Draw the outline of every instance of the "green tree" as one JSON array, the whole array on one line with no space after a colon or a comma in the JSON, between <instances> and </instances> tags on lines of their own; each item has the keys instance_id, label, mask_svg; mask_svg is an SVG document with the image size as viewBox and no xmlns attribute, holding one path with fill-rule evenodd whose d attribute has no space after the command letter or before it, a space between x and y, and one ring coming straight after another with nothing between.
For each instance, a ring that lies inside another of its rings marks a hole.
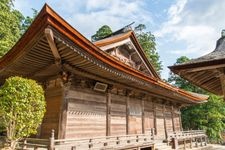
<instances>
[{"instance_id":1,"label":"green tree","mask_svg":"<svg viewBox=\"0 0 225 150\"><path fill-rule=\"evenodd\" d=\"M225 120L225 104L222 98L209 93L209 97L208 102L201 104L182 108L181 113L182 111L182 120L183 128L186 129L201 129L205 130L209 138L212 142L219 142L222 138L221 134L224 130L225 126L224 122Z\"/></svg>"},{"instance_id":2,"label":"green tree","mask_svg":"<svg viewBox=\"0 0 225 150\"><path fill-rule=\"evenodd\" d=\"M22 20L22 23L21 34L24 34L28 28L31 24L38 14L38 11L36 9L32 8L33 12L33 16L32 17L28 16Z\"/></svg>"},{"instance_id":3,"label":"green tree","mask_svg":"<svg viewBox=\"0 0 225 150\"><path fill-rule=\"evenodd\" d=\"M162 63L159 58L161 58L160 57L156 49L155 37L154 36L150 31L144 32L144 31L146 28L147 27L143 24L139 24L134 30L136 34L137 38L145 53L148 59L153 65L156 71L157 71L159 75L162 69Z\"/></svg>"},{"instance_id":4,"label":"green tree","mask_svg":"<svg viewBox=\"0 0 225 150\"><path fill-rule=\"evenodd\" d=\"M30 16L24 17L18 10L14 9L13 2L13 0L1 0L0 3L0 57L7 53L18 40L21 36L21 35L25 33L25 32L32 22L37 15L38 11L34 9L32 9L33 11L33 15L31 18Z\"/></svg>"},{"instance_id":5,"label":"green tree","mask_svg":"<svg viewBox=\"0 0 225 150\"><path fill-rule=\"evenodd\" d=\"M96 41L102 39L107 36L111 34L112 32L111 28L107 25L104 25L100 28L99 28L97 32L95 33L97 34L95 34L91 37L92 41Z\"/></svg>"},{"instance_id":6,"label":"green tree","mask_svg":"<svg viewBox=\"0 0 225 150\"><path fill-rule=\"evenodd\" d=\"M195 86L189 82L174 74L170 72L170 77L169 75L168 82L169 82L176 86L185 90L202 94L206 94L210 96L209 97L208 102L201 104L181 108L182 124L184 129L204 129L209 137L210 140L213 141L217 142L222 139L221 138L221 132L224 130L225 126L224 122L225 120L225 104L222 98L218 96L216 96L210 93L208 93L200 88ZM180 56L182 57L178 58L175 64L180 64L190 60L190 59L185 56Z\"/></svg>"},{"instance_id":7,"label":"green tree","mask_svg":"<svg viewBox=\"0 0 225 150\"><path fill-rule=\"evenodd\" d=\"M2 57L15 43L19 38L21 35L21 22L23 19L23 15L18 11L14 9L13 10L13 5L12 0L1 0L0 3L0 57Z\"/></svg>"},{"instance_id":8,"label":"green tree","mask_svg":"<svg viewBox=\"0 0 225 150\"><path fill-rule=\"evenodd\" d=\"M34 80L21 78L22 77L11 77L6 80L4 84L0 89L0 103L1 117L1 121L6 130L7 135L7 139L10 143L11 149L15 149L18 140L22 139L21 138L30 136L32 134L37 134L37 129L41 123L44 116L46 103L45 105L44 91L41 86L37 84Z\"/></svg>"}]
</instances>

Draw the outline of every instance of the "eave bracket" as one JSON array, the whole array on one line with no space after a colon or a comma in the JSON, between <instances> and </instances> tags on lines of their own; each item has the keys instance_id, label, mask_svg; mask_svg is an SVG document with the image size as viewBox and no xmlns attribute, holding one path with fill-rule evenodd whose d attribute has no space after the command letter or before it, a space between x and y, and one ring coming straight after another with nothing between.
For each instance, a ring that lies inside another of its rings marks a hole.
<instances>
[{"instance_id":1,"label":"eave bracket","mask_svg":"<svg viewBox=\"0 0 225 150\"><path fill-rule=\"evenodd\" d=\"M53 32L52 29L48 28L45 29L45 34L50 47L52 53L55 59L55 64L60 65L61 63L61 58L55 43L54 38Z\"/></svg>"}]
</instances>

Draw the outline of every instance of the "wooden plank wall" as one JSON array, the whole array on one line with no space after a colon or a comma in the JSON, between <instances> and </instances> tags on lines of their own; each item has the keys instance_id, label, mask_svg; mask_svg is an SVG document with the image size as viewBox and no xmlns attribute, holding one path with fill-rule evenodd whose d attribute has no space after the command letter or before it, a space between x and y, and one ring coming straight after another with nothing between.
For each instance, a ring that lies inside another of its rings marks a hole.
<instances>
[{"instance_id":1,"label":"wooden plank wall","mask_svg":"<svg viewBox=\"0 0 225 150\"><path fill-rule=\"evenodd\" d=\"M163 109L163 105L159 104L155 104L156 118L156 127L157 125L156 130L158 138L163 138L161 139L165 138L165 133L164 118Z\"/></svg>"},{"instance_id":2,"label":"wooden plank wall","mask_svg":"<svg viewBox=\"0 0 225 150\"><path fill-rule=\"evenodd\" d=\"M106 95L103 93L96 92L89 90L83 90L78 88L69 90L66 99L68 100L68 104L67 121L65 137L68 138L79 138L88 137L105 136L106 134Z\"/></svg>"},{"instance_id":3,"label":"wooden plank wall","mask_svg":"<svg viewBox=\"0 0 225 150\"><path fill-rule=\"evenodd\" d=\"M180 123L180 119L179 116L180 118L179 114L175 114L174 117L174 121L175 131L180 131L181 129Z\"/></svg>"},{"instance_id":4,"label":"wooden plank wall","mask_svg":"<svg viewBox=\"0 0 225 150\"><path fill-rule=\"evenodd\" d=\"M181 116L179 108L175 107L174 108L174 117L173 115L174 119L173 118L174 122L174 127L175 131L180 131L181 130L181 126L180 122L181 124L180 119L180 114Z\"/></svg>"},{"instance_id":5,"label":"wooden plank wall","mask_svg":"<svg viewBox=\"0 0 225 150\"><path fill-rule=\"evenodd\" d=\"M142 132L142 111L141 100L139 99L130 98L129 105L130 110L129 117L129 134L141 134Z\"/></svg>"},{"instance_id":6,"label":"wooden plank wall","mask_svg":"<svg viewBox=\"0 0 225 150\"><path fill-rule=\"evenodd\" d=\"M60 112L60 108L62 100L62 88L58 86L59 87L54 87L46 90L45 93L46 103L47 105L46 110L47 110L44 117L41 127L41 131L40 136L42 138L49 138L51 135L52 128L53 130L54 128L56 137L58 137L59 123Z\"/></svg>"},{"instance_id":7,"label":"wooden plank wall","mask_svg":"<svg viewBox=\"0 0 225 150\"><path fill-rule=\"evenodd\" d=\"M113 93L103 93L94 91L90 89L77 88L74 87L68 91L66 98L68 102L67 122L66 127L65 138L75 138L92 137L110 135L115 135L138 134L151 131L149 129L156 127L156 131L159 138L165 138L165 130L169 131L173 131L173 129L180 130L179 122L179 118L177 114L172 114L172 105L163 104L159 102L152 102L151 98L143 99L130 97ZM172 116L177 116L173 118L175 127L173 125Z\"/></svg>"},{"instance_id":8,"label":"wooden plank wall","mask_svg":"<svg viewBox=\"0 0 225 150\"><path fill-rule=\"evenodd\" d=\"M111 135L126 135L126 98L125 96L115 95L117 94L112 94L111 99L111 126Z\"/></svg>"},{"instance_id":9,"label":"wooden plank wall","mask_svg":"<svg viewBox=\"0 0 225 150\"><path fill-rule=\"evenodd\" d=\"M165 112L164 112L166 128L167 132L172 132L173 131L173 127L172 114L172 107L170 106L165 106Z\"/></svg>"},{"instance_id":10,"label":"wooden plank wall","mask_svg":"<svg viewBox=\"0 0 225 150\"><path fill-rule=\"evenodd\" d=\"M144 103L144 111L145 117L144 124L145 132L148 132L152 129L150 128L154 128L154 113L153 102L149 100L146 100Z\"/></svg>"}]
</instances>

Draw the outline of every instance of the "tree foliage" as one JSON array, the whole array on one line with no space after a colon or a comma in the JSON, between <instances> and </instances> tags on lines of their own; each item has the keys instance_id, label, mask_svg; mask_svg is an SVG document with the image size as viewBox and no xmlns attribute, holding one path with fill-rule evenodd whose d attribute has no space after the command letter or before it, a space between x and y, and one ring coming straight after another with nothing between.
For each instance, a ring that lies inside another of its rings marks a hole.
<instances>
[{"instance_id":1,"label":"tree foliage","mask_svg":"<svg viewBox=\"0 0 225 150\"><path fill-rule=\"evenodd\" d=\"M162 68L162 63L159 58L161 58L160 57L156 49L155 37L154 36L150 31L145 32L143 31L147 28L146 27L144 24L140 24L135 28L134 32L135 31L137 38L145 53L148 59L153 65L155 69L158 73L159 75Z\"/></svg>"},{"instance_id":2,"label":"tree foliage","mask_svg":"<svg viewBox=\"0 0 225 150\"><path fill-rule=\"evenodd\" d=\"M22 77L11 77L6 80L4 84L0 89L0 103L1 117L1 121L6 130L7 134L7 139L11 144L11 149L15 148L16 142L21 138L30 136L32 134L37 134L37 129L41 123L44 116L45 110L45 103L44 92L41 86L37 84L34 80L21 78Z\"/></svg>"},{"instance_id":3,"label":"tree foliage","mask_svg":"<svg viewBox=\"0 0 225 150\"><path fill-rule=\"evenodd\" d=\"M102 27L98 29L99 30L95 32L97 33L95 34L91 37L92 41L96 41L102 39L107 36L111 34L112 32L111 28L107 25L103 25Z\"/></svg>"},{"instance_id":4,"label":"tree foliage","mask_svg":"<svg viewBox=\"0 0 225 150\"><path fill-rule=\"evenodd\" d=\"M181 109L182 120L182 124L184 129L204 129L209 137L211 141L217 142L221 140L221 134L225 127L225 103L221 97L212 94L205 91L200 88L195 86L189 82L183 79L177 75L170 73L170 75L168 79L168 83L169 82L176 86L185 90L202 94L206 94L210 96L209 97L208 102L202 104L185 107ZM179 64L191 60L185 56L181 56L183 57L178 58L175 64Z\"/></svg>"},{"instance_id":5,"label":"tree foliage","mask_svg":"<svg viewBox=\"0 0 225 150\"><path fill-rule=\"evenodd\" d=\"M38 14L38 11L37 10L32 8L33 12L33 16L32 17L28 16L25 17L22 22L21 34L24 34L35 18Z\"/></svg>"},{"instance_id":6,"label":"tree foliage","mask_svg":"<svg viewBox=\"0 0 225 150\"><path fill-rule=\"evenodd\" d=\"M1 57L6 53L7 53L10 48L16 43L21 36L27 29L30 25L37 14L37 10L33 9L34 12L32 17L26 16L28 17L24 17L18 10L14 9L13 4L13 0L1 0L0 3L0 57Z\"/></svg>"},{"instance_id":7,"label":"tree foliage","mask_svg":"<svg viewBox=\"0 0 225 150\"><path fill-rule=\"evenodd\" d=\"M18 11L14 9L13 8L13 4L11 0L1 0L0 3L0 57L2 57L15 43L19 38L21 34L21 22L23 19L23 15Z\"/></svg>"},{"instance_id":8,"label":"tree foliage","mask_svg":"<svg viewBox=\"0 0 225 150\"><path fill-rule=\"evenodd\" d=\"M224 122L225 120L225 104L222 98L214 95L210 93L210 98L209 96L208 102L198 105L183 108L181 111L182 113L182 121L184 129L201 129L205 130L211 141L216 142L218 142L222 139L221 134L224 130L225 126Z\"/></svg>"}]
</instances>

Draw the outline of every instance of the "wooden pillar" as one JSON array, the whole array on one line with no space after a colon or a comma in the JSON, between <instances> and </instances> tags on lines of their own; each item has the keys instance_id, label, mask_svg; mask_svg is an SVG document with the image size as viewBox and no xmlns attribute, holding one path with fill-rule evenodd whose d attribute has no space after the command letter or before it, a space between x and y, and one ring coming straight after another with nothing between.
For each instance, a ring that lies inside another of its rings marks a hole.
<instances>
[{"instance_id":1,"label":"wooden pillar","mask_svg":"<svg viewBox=\"0 0 225 150\"><path fill-rule=\"evenodd\" d=\"M203 146L203 137L200 137L201 146Z\"/></svg>"},{"instance_id":2,"label":"wooden pillar","mask_svg":"<svg viewBox=\"0 0 225 150\"><path fill-rule=\"evenodd\" d=\"M174 118L174 108L172 104L171 108L172 106L171 116L172 114L172 123L173 131L175 131L175 127Z\"/></svg>"},{"instance_id":3,"label":"wooden pillar","mask_svg":"<svg viewBox=\"0 0 225 150\"><path fill-rule=\"evenodd\" d=\"M190 149L194 148L193 147L192 143L193 145L193 142L192 140L194 139L190 138Z\"/></svg>"},{"instance_id":4,"label":"wooden pillar","mask_svg":"<svg viewBox=\"0 0 225 150\"><path fill-rule=\"evenodd\" d=\"M142 134L146 133L145 132L145 118L144 105L145 101L146 100L142 99Z\"/></svg>"},{"instance_id":5,"label":"wooden pillar","mask_svg":"<svg viewBox=\"0 0 225 150\"><path fill-rule=\"evenodd\" d=\"M219 70L220 74L220 78L221 88L223 93L223 97L225 100L225 76L224 71L222 68L221 70Z\"/></svg>"},{"instance_id":6,"label":"wooden pillar","mask_svg":"<svg viewBox=\"0 0 225 150\"><path fill-rule=\"evenodd\" d=\"M163 115L164 123L164 127L166 139L167 139L167 131L166 122L165 109L165 104L163 104Z\"/></svg>"},{"instance_id":7,"label":"wooden pillar","mask_svg":"<svg viewBox=\"0 0 225 150\"><path fill-rule=\"evenodd\" d=\"M155 135L157 135L157 123L156 120L157 122L156 115L156 108L155 103L156 102L152 101L153 107L153 111L154 123Z\"/></svg>"},{"instance_id":8,"label":"wooden pillar","mask_svg":"<svg viewBox=\"0 0 225 150\"><path fill-rule=\"evenodd\" d=\"M126 133L128 136L129 132L129 119L130 109L129 105L131 105L129 103L130 99L129 95L127 95L126 100Z\"/></svg>"},{"instance_id":9,"label":"wooden pillar","mask_svg":"<svg viewBox=\"0 0 225 150\"><path fill-rule=\"evenodd\" d=\"M179 120L180 126L180 130L183 131L182 123L181 112L179 107Z\"/></svg>"},{"instance_id":10,"label":"wooden pillar","mask_svg":"<svg viewBox=\"0 0 225 150\"><path fill-rule=\"evenodd\" d=\"M62 88L61 86L62 92L62 96L60 109L59 120L58 136L59 139L61 139L65 138L66 134L67 117L68 107L67 95L69 90L70 90L71 82L69 81L63 84L61 80L61 82Z\"/></svg>"},{"instance_id":11,"label":"wooden pillar","mask_svg":"<svg viewBox=\"0 0 225 150\"><path fill-rule=\"evenodd\" d=\"M106 118L106 136L110 136L111 134L111 94L109 90L106 95L107 106L105 107L107 107Z\"/></svg>"}]
</instances>

